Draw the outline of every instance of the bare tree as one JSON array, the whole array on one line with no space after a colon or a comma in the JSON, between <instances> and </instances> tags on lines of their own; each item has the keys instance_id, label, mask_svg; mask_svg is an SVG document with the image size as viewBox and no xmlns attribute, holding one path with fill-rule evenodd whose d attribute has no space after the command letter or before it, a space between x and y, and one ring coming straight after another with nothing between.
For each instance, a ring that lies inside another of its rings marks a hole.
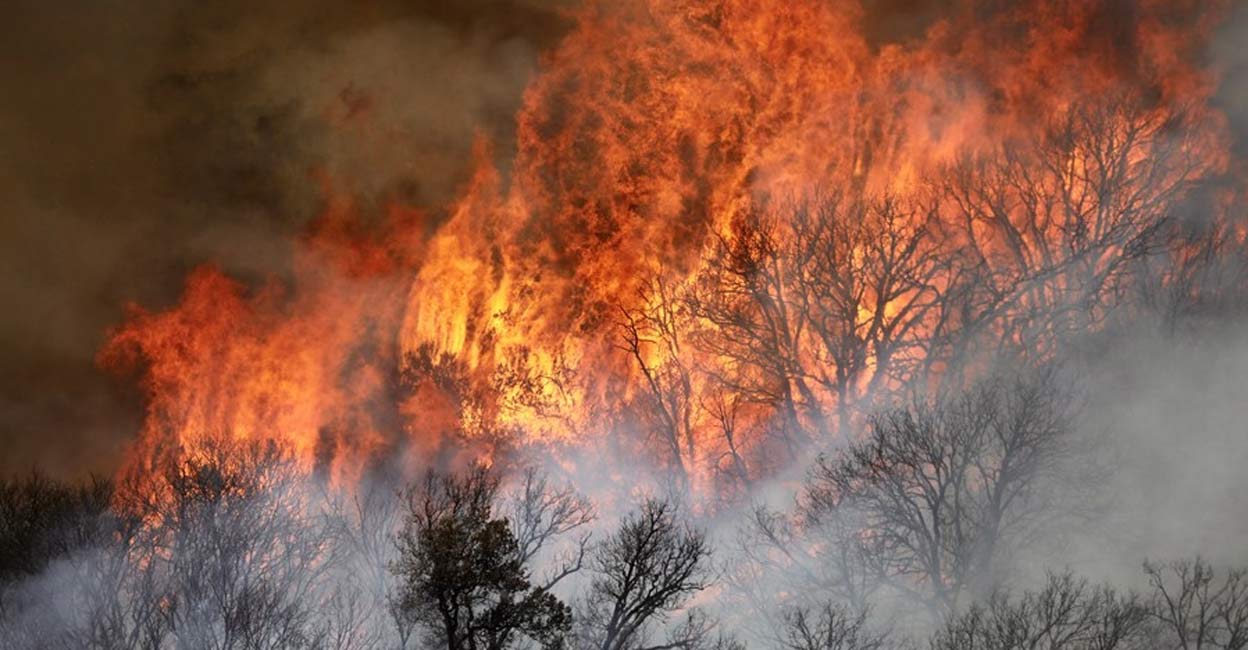
<instances>
[{"instance_id":1,"label":"bare tree","mask_svg":"<svg viewBox=\"0 0 1248 650\"><path fill-rule=\"evenodd\" d=\"M59 483L36 471L22 478L0 480L0 590L22 578L37 574L51 561L98 542L102 518L108 514L108 506L113 494L113 485L109 481L93 478L88 483L76 486Z\"/></svg>"},{"instance_id":2,"label":"bare tree","mask_svg":"<svg viewBox=\"0 0 1248 650\"><path fill-rule=\"evenodd\" d=\"M796 371L800 337L805 326L803 313L793 311L787 297L786 282L791 278L789 263L800 264L801 260L791 260L784 249L785 234L778 216L758 205L750 212L742 215L734 222L731 234L718 239L689 301L692 312L708 326L697 332L697 346L716 358L726 362L726 369L717 375L724 389L775 409L778 415L776 433L789 457L794 460L824 419L822 406L804 374Z\"/></svg>"},{"instance_id":3,"label":"bare tree","mask_svg":"<svg viewBox=\"0 0 1248 650\"><path fill-rule=\"evenodd\" d=\"M1142 313L1156 318L1163 333L1172 336L1183 326L1208 322L1212 318L1223 318L1240 315L1248 286L1248 259L1243 254L1243 215L1219 213L1215 205L1174 225L1175 234L1164 253L1140 258L1133 266L1134 282L1130 298L1132 309L1119 310L1119 324L1129 324Z\"/></svg>"},{"instance_id":4,"label":"bare tree","mask_svg":"<svg viewBox=\"0 0 1248 650\"><path fill-rule=\"evenodd\" d=\"M319 519L292 458L270 442L234 444L216 440L164 473L158 486L146 494L145 520L150 521L148 555L133 559L163 565L163 577L158 580L158 593L143 595L165 603L162 609L176 646L203 648L280 648L305 647L313 644L314 609L333 545L328 530Z\"/></svg>"},{"instance_id":5,"label":"bare tree","mask_svg":"<svg viewBox=\"0 0 1248 650\"><path fill-rule=\"evenodd\" d=\"M818 191L812 195L785 201L762 202L734 223L732 234L719 240L690 302L695 315L710 325L698 339L699 347L731 362L719 378L726 386L774 407L781 416L781 434L795 452L804 440L824 437L832 429L848 432L853 416L882 391L897 387L916 367L926 323L947 265L941 261L932 228L936 214L933 207L886 197L871 199Z\"/></svg>"},{"instance_id":6,"label":"bare tree","mask_svg":"<svg viewBox=\"0 0 1248 650\"><path fill-rule=\"evenodd\" d=\"M669 631L667 641L658 647L685 650L745 650L745 645L734 635L721 629L718 621L701 610L696 608L688 610L682 621Z\"/></svg>"},{"instance_id":7,"label":"bare tree","mask_svg":"<svg viewBox=\"0 0 1248 650\"><path fill-rule=\"evenodd\" d=\"M138 518L109 509L116 492L111 482L93 479L85 485L66 485L34 473L22 479L0 481L0 636L13 648L76 647L99 649L156 647L164 633L157 602L129 599L142 572L131 565L129 553L141 530Z\"/></svg>"},{"instance_id":8,"label":"bare tree","mask_svg":"<svg viewBox=\"0 0 1248 650\"><path fill-rule=\"evenodd\" d=\"M1144 568L1152 588L1151 615L1162 625L1169 647L1190 650L1213 648L1221 650L1240 650L1248 646L1248 571L1241 569L1229 570L1220 575L1206 562L1198 557L1193 560L1183 560L1164 565L1145 563Z\"/></svg>"},{"instance_id":9,"label":"bare tree","mask_svg":"<svg viewBox=\"0 0 1248 650\"><path fill-rule=\"evenodd\" d=\"M105 649L136 648L288 648L327 647L325 639L339 634L336 626L313 619L312 611L326 611L325 620L340 621L325 606L336 597L334 582L326 579L326 568L335 563L333 544L305 483L308 475L298 470L291 459L268 442L232 443L206 439L201 447L152 477L123 484L112 497L109 511L80 521L81 530L92 529L91 544L68 556L54 575L59 592L56 602L67 602L73 615L58 628L45 625L42 646L48 645L53 631L64 634L64 646Z\"/></svg>"},{"instance_id":10,"label":"bare tree","mask_svg":"<svg viewBox=\"0 0 1248 650\"><path fill-rule=\"evenodd\" d=\"M999 591L985 604L974 604L965 612L952 617L931 639L930 648L934 650L1126 650L1150 648L1151 636L1146 608L1134 594L1121 595L1109 587L1092 587L1085 581L1066 573L1050 575L1044 587L1037 591L1028 591L1018 599Z\"/></svg>"},{"instance_id":11,"label":"bare tree","mask_svg":"<svg viewBox=\"0 0 1248 650\"><path fill-rule=\"evenodd\" d=\"M772 629L786 628L785 613L815 611L830 602L847 604L854 611L866 611L883 584L868 560L871 549L864 541L862 533L868 521L847 506L834 510L821 510L817 518L778 511L758 505L750 513L735 540L736 560L725 568L725 578L736 596L741 597L755 616L767 621Z\"/></svg>"},{"instance_id":12,"label":"bare tree","mask_svg":"<svg viewBox=\"0 0 1248 650\"><path fill-rule=\"evenodd\" d=\"M821 522L856 521L861 527L853 533L867 570L879 581L926 606L937 621L956 609L964 596L985 597L999 584L1002 559L1017 544L1024 543L1062 510L1045 486L1072 451L1069 409L1051 374L1037 380L984 384L955 399L889 411L872 418L867 439L851 445L831 457L820 457L807 483L798 514L815 531Z\"/></svg>"},{"instance_id":13,"label":"bare tree","mask_svg":"<svg viewBox=\"0 0 1248 650\"><path fill-rule=\"evenodd\" d=\"M948 228L960 243L956 250L967 267L979 270L961 308L967 328L949 334L960 339L958 355L969 355L969 341L996 342L998 347L1042 359L1072 334L1100 327L1134 282L1135 262L1165 250L1174 236L1173 212L1208 162L1194 154L1194 129L1185 128L1185 111L1163 112L1124 91L1082 100L1053 116L1039 137L1007 140L996 149L966 157L944 170L934 181Z\"/></svg>"},{"instance_id":14,"label":"bare tree","mask_svg":"<svg viewBox=\"0 0 1248 650\"><path fill-rule=\"evenodd\" d=\"M785 650L886 650L898 647L887 634L869 630L867 612L863 610L855 614L843 607L825 604L816 610L798 608L785 613L783 629L777 643Z\"/></svg>"},{"instance_id":15,"label":"bare tree","mask_svg":"<svg viewBox=\"0 0 1248 650\"><path fill-rule=\"evenodd\" d=\"M331 603L350 625L338 625L338 636L346 639L339 647L368 648L384 645L406 649L416 636L417 621L397 605L396 583L390 569L396 554L394 540L402 525L402 504L394 478L386 472L379 472L362 480L348 492L329 491L324 497L331 511L327 521L332 528L337 550L332 576L348 592L335 595Z\"/></svg>"},{"instance_id":16,"label":"bare tree","mask_svg":"<svg viewBox=\"0 0 1248 650\"><path fill-rule=\"evenodd\" d=\"M715 381L698 400L701 410L708 415L712 426L716 429L717 436L722 442L722 448L714 459L712 466L717 478L722 479L713 492L728 499L738 498L748 493L753 486L754 478L752 469L756 464L747 459L747 454L756 435L751 435L751 429L758 429L757 423L749 416L750 402L741 394L726 390L721 382Z\"/></svg>"},{"instance_id":17,"label":"bare tree","mask_svg":"<svg viewBox=\"0 0 1248 650\"><path fill-rule=\"evenodd\" d=\"M595 548L589 565L594 575L588 594L578 609L579 645L603 650L664 650L670 648L695 648L706 642L706 625L699 623L678 627L664 642L652 643L648 639L654 626L667 621L668 617L683 606L689 597L710 584L706 562L710 552L704 533L679 522L676 508L671 502L647 499L637 511L625 517L616 531Z\"/></svg>"},{"instance_id":18,"label":"bare tree","mask_svg":"<svg viewBox=\"0 0 1248 650\"><path fill-rule=\"evenodd\" d=\"M593 504L570 485L553 485L546 474L533 467L527 467L522 473L519 486L509 499L508 512L520 561L530 567L540 552L558 538L587 525L596 519L596 510ZM556 557L556 568L542 583L547 590L583 567L590 539L589 532L578 536L574 543L575 549Z\"/></svg>"},{"instance_id":19,"label":"bare tree","mask_svg":"<svg viewBox=\"0 0 1248 650\"><path fill-rule=\"evenodd\" d=\"M170 634L165 607L168 603L162 598L167 580L164 568L160 563L144 562L141 558L150 556L153 539L141 518L120 507L104 524L104 529L110 538L89 552L75 557L72 563L75 586L69 591L74 597L74 607L83 614L81 623L73 628L70 637L81 647L103 650L134 648L153 650L163 647Z\"/></svg>"},{"instance_id":20,"label":"bare tree","mask_svg":"<svg viewBox=\"0 0 1248 650\"><path fill-rule=\"evenodd\" d=\"M641 306L634 309L619 308L620 319L617 325L620 332L620 342L616 345L629 356L642 381L636 404L641 420L657 441L670 473L675 479L678 489L687 494L691 487L691 474L695 471L699 453L695 417L697 403L693 382L693 370L682 346L690 323L679 288L661 275L655 275L644 282L640 291Z\"/></svg>"}]
</instances>

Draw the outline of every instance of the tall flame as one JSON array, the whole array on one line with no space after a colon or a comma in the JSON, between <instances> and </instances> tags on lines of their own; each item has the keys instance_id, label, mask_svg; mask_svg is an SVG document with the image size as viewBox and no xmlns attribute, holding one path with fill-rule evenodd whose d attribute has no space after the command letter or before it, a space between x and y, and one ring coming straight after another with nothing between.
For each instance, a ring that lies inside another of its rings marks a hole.
<instances>
[{"instance_id":1,"label":"tall flame","mask_svg":"<svg viewBox=\"0 0 1248 650\"><path fill-rule=\"evenodd\" d=\"M1224 120L1208 103L1218 81L1199 56L1221 12L1197 1L1142 0L1123 19L1121 2L964 2L918 38L890 43L869 42L863 4L820 0L637 0L590 3L576 12L576 27L547 58L523 98L514 171L504 179L480 142L473 179L431 237L417 213L398 210L384 238L366 241L349 233L347 210L337 205L298 249L292 280L250 292L209 267L191 275L181 304L160 314L136 310L100 355L107 366L139 362L149 413L131 463L137 471L194 448L201 436L274 437L303 459L349 477L373 457L409 450L418 463L453 443L486 455L523 445L609 446L678 468L688 487L707 488L725 471L743 481L762 475L810 439L843 434L863 405L902 385L931 385L972 347L956 335L983 321L1000 338L1031 341L1030 327L1096 327L1103 315L1093 293L1119 280L1130 248L1147 242L1118 234L1165 218L1197 182L1225 172L1230 154ZM1000 289L1047 273L1064 276L1010 298L1007 317L988 309L967 279L972 272L979 286ZM1083 314L1037 324L1035 311L1055 312L1077 293ZM961 312L947 308L952 296L966 294Z\"/></svg>"}]
</instances>

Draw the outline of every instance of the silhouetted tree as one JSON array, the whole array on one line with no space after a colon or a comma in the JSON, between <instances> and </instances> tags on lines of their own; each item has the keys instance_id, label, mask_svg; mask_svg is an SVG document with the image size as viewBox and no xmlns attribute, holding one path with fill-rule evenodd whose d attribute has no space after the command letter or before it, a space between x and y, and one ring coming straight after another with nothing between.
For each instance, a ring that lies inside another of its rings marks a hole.
<instances>
[{"instance_id":1,"label":"silhouetted tree","mask_svg":"<svg viewBox=\"0 0 1248 650\"><path fill-rule=\"evenodd\" d=\"M560 537L593 522L597 515L593 504L570 485L557 485L551 482L549 476L530 466L522 472L519 484L508 500L508 517L516 540L518 556L523 565L531 566L541 552ZM548 589L583 568L590 536L585 532L574 541L575 548L554 558L554 569L543 581L543 587Z\"/></svg>"},{"instance_id":2,"label":"silhouetted tree","mask_svg":"<svg viewBox=\"0 0 1248 650\"><path fill-rule=\"evenodd\" d=\"M1161 624L1168 647L1188 650L1211 648L1222 650L1241 650L1248 646L1248 572L1243 569L1228 570L1220 575L1210 564L1198 557L1192 560L1175 561L1167 565L1145 563L1144 568L1152 588L1150 615Z\"/></svg>"},{"instance_id":3,"label":"silhouetted tree","mask_svg":"<svg viewBox=\"0 0 1248 650\"><path fill-rule=\"evenodd\" d=\"M340 560L330 527L321 518L310 477L272 443L261 441L239 443L207 438L193 451L141 481L126 482L113 494L108 512L80 519L75 528L94 531L89 542L64 555L54 569L30 583L27 595L42 607L34 631L23 640L7 634L11 647L73 647L105 650L179 648L229 649L298 648L342 648L362 638L353 594L329 574ZM64 542L75 538L64 532Z\"/></svg>"},{"instance_id":4,"label":"silhouetted tree","mask_svg":"<svg viewBox=\"0 0 1248 650\"><path fill-rule=\"evenodd\" d=\"M677 627L664 643L650 644L648 639L654 625L664 622L694 594L709 585L709 574L706 563L710 550L704 533L677 520L677 507L668 501L647 499L637 511L625 517L615 532L595 548L590 563L593 578L588 594L578 610L579 646L604 650L659 650L669 648L695 648L707 642L711 626L696 614L683 625Z\"/></svg>"},{"instance_id":5,"label":"silhouetted tree","mask_svg":"<svg viewBox=\"0 0 1248 650\"><path fill-rule=\"evenodd\" d=\"M212 440L160 475L160 480L133 498L141 502L147 527L133 562L154 562L161 573L151 585L156 591L138 596L161 600L168 628L177 646L203 648L295 648L316 645L323 633L322 588L327 586L327 571L334 561L334 539L318 516L306 475L288 453L270 441L236 443Z\"/></svg>"},{"instance_id":6,"label":"silhouetted tree","mask_svg":"<svg viewBox=\"0 0 1248 650\"><path fill-rule=\"evenodd\" d=\"M1019 598L1012 598L1006 593L996 593L984 604L974 604L967 611L951 618L931 639L930 648L934 650L1125 650L1152 648L1153 635L1147 626L1148 612L1137 596L1131 594L1121 595L1108 586L1092 587L1086 581L1067 573L1050 575L1044 587L1037 591L1028 591Z\"/></svg>"},{"instance_id":7,"label":"silhouetted tree","mask_svg":"<svg viewBox=\"0 0 1248 650\"><path fill-rule=\"evenodd\" d=\"M778 642L779 646L785 650L887 650L898 646L886 634L870 630L866 610L852 614L847 608L826 604L815 610L798 608L786 613L784 617L784 623Z\"/></svg>"},{"instance_id":8,"label":"silhouetted tree","mask_svg":"<svg viewBox=\"0 0 1248 650\"><path fill-rule=\"evenodd\" d=\"M503 650L526 636L546 648L561 648L571 622L569 608L543 588L531 586L520 548L507 520L492 514L499 483L486 467L477 465L462 476L430 474L422 486L409 490L407 520L398 538L399 556L392 567L400 582L398 605L425 625L436 641L450 650Z\"/></svg>"},{"instance_id":9,"label":"silhouetted tree","mask_svg":"<svg viewBox=\"0 0 1248 650\"><path fill-rule=\"evenodd\" d=\"M111 587L129 570L125 556L114 551L134 536L135 520L116 515L108 508L115 491L112 482L95 479L81 485L62 483L35 472L23 478L0 480L0 637L8 648L75 646L94 648L120 648L137 639L117 637L111 625L95 613L107 607L117 613L117 590ZM66 607L52 607L54 599L66 603Z\"/></svg>"},{"instance_id":10,"label":"silhouetted tree","mask_svg":"<svg viewBox=\"0 0 1248 650\"><path fill-rule=\"evenodd\" d=\"M1064 512L1056 479L1064 461L1072 456L1073 442L1068 397L1058 390L1055 377L1048 373L1036 379L985 384L951 400L888 411L872 418L867 437L830 457L820 457L807 483L798 513L801 525L810 532L842 531L832 542L853 550L851 560L863 562L863 568L847 567L844 579L859 579L864 571L876 580L928 607L936 621L956 610L964 596L985 597L999 585L1002 559ZM849 583L842 588L851 592L863 588Z\"/></svg>"},{"instance_id":11,"label":"silhouetted tree","mask_svg":"<svg viewBox=\"0 0 1248 650\"><path fill-rule=\"evenodd\" d=\"M33 472L24 478L0 480L0 589L18 579L36 574L44 569L50 561L84 547L99 543L101 518L107 515L114 488L111 482L94 478L86 484L77 486L57 482L37 472Z\"/></svg>"},{"instance_id":12,"label":"silhouetted tree","mask_svg":"<svg viewBox=\"0 0 1248 650\"><path fill-rule=\"evenodd\" d=\"M626 353L640 377L639 389L635 407L642 422L659 446L660 455L677 487L687 496L700 451L696 439L696 412L698 407L693 383L694 369L686 355L684 338L692 325L680 286L659 274L644 280L638 295L640 306L634 309L620 307L617 325L620 335L617 347Z\"/></svg>"},{"instance_id":13,"label":"silhouetted tree","mask_svg":"<svg viewBox=\"0 0 1248 650\"><path fill-rule=\"evenodd\" d=\"M689 310L708 325L696 339L698 347L730 363L718 376L725 385L757 402L770 404L780 417L778 433L795 456L807 439L824 439L830 430L848 433L851 420L880 393L911 377L937 290L949 268L932 236L935 214L933 205L909 204L888 196L870 200L852 193L824 192L789 200L762 202L733 222L731 233L718 239L689 301Z\"/></svg>"}]
</instances>

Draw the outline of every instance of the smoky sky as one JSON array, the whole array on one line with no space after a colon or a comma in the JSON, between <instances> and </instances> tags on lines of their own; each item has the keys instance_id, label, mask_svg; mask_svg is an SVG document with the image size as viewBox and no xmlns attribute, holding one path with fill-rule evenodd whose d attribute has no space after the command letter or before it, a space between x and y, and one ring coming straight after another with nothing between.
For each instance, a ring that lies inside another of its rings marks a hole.
<instances>
[{"instance_id":1,"label":"smoky sky","mask_svg":"<svg viewBox=\"0 0 1248 650\"><path fill-rule=\"evenodd\" d=\"M466 178L472 142L478 133L492 140L505 167L522 92L546 52L571 28L567 0L372 0L348 3L316 0L194 2L190 0L90 0L74 3L10 0L0 25L0 361L0 475L39 467L58 475L110 471L139 422L141 405L135 388L94 368L93 358L108 328L121 322L128 301L156 308L175 301L187 271L209 261L247 282L284 270L289 241L318 213L326 191L320 179L331 179L332 191L356 198L366 218L394 199L438 211ZM1227 73L1218 99L1238 134L1248 133L1247 63L1240 36L1248 32L1245 11L1238 9L1210 50ZM865 27L874 42L915 38L954 3L940 0L879 0L870 6Z\"/></svg>"}]
</instances>

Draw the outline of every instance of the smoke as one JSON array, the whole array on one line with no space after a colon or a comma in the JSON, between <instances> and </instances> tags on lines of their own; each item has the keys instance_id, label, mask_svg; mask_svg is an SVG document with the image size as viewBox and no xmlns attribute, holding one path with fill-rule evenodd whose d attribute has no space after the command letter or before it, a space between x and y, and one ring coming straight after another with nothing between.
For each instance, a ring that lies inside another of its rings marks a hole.
<instances>
[{"instance_id":1,"label":"smoke","mask_svg":"<svg viewBox=\"0 0 1248 650\"><path fill-rule=\"evenodd\" d=\"M1105 490L1107 508L1100 524L1075 536L1062 558L1049 558L1091 574L1129 581L1138 578L1142 560L1200 554L1216 563L1237 564L1248 559L1239 541L1248 531L1248 506L1242 497L1248 486L1243 468L1248 461L1248 441L1243 434L1248 407L1242 399L1244 377L1248 371L1248 335L1238 318L1173 335L1165 335L1151 328L1118 336L1090 362L1087 382L1091 390L1084 418L1085 433L1105 443L1111 470Z\"/></svg>"},{"instance_id":2,"label":"smoke","mask_svg":"<svg viewBox=\"0 0 1248 650\"><path fill-rule=\"evenodd\" d=\"M1218 92L1213 101L1228 117L1234 137L1234 150L1238 159L1243 160L1248 152L1248 53L1242 45L1248 36L1248 7L1241 3L1233 3L1227 17L1216 34L1208 55L1221 78Z\"/></svg>"}]
</instances>

